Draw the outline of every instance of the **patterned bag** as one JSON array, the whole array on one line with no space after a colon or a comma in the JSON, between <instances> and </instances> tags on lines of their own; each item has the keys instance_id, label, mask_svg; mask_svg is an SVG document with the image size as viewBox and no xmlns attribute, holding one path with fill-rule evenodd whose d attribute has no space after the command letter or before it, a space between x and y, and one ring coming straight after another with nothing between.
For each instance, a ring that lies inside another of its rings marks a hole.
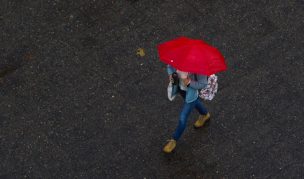
<instances>
[{"instance_id":1,"label":"patterned bag","mask_svg":"<svg viewBox=\"0 0 304 179\"><path fill-rule=\"evenodd\" d=\"M199 94L200 98L201 98L205 100L212 100L217 92L218 88L218 84L217 80L218 78L215 74L208 76L208 83L206 88L200 90Z\"/></svg>"}]
</instances>

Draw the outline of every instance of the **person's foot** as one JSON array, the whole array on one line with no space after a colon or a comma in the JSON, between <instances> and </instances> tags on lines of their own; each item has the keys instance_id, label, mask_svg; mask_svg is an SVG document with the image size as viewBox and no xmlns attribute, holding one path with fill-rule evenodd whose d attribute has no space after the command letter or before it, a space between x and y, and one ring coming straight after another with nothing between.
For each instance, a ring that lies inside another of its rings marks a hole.
<instances>
[{"instance_id":1,"label":"person's foot","mask_svg":"<svg viewBox=\"0 0 304 179\"><path fill-rule=\"evenodd\" d=\"M172 139L168 140L168 143L164 146L163 151L166 153L170 153L175 149L176 145L176 140Z\"/></svg>"},{"instance_id":2,"label":"person's foot","mask_svg":"<svg viewBox=\"0 0 304 179\"><path fill-rule=\"evenodd\" d=\"M199 117L194 124L194 127L197 128L203 127L206 122L210 120L210 113L205 114L207 115L200 115Z\"/></svg>"}]
</instances>

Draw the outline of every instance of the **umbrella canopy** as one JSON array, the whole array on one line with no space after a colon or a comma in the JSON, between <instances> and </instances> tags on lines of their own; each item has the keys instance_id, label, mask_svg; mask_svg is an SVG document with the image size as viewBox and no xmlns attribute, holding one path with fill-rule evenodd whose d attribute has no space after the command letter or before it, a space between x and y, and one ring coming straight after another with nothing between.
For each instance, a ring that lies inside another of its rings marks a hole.
<instances>
[{"instance_id":1,"label":"umbrella canopy","mask_svg":"<svg viewBox=\"0 0 304 179\"><path fill-rule=\"evenodd\" d=\"M181 37L176 39L159 44L157 47L160 59L163 62L170 65L179 70L192 73L200 74L209 76L216 73L227 70L227 67L223 55L215 48L211 46L205 42L201 40L197 40L184 37Z\"/></svg>"}]
</instances>

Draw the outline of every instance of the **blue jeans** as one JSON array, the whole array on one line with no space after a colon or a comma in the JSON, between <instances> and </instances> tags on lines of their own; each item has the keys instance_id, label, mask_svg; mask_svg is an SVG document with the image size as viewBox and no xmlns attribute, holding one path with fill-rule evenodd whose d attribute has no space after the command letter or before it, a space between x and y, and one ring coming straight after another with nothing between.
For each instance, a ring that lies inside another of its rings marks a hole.
<instances>
[{"instance_id":1,"label":"blue jeans","mask_svg":"<svg viewBox=\"0 0 304 179\"><path fill-rule=\"evenodd\" d=\"M201 102L199 98L197 98L194 102L188 103L184 102L184 104L181 113L180 112L179 122L174 134L173 137L174 140L178 140L181 136L186 127L187 123L187 121L188 117L193 109L196 108L201 115L205 115L209 112L207 110ZM182 93L181 95L184 97L184 96Z\"/></svg>"}]
</instances>

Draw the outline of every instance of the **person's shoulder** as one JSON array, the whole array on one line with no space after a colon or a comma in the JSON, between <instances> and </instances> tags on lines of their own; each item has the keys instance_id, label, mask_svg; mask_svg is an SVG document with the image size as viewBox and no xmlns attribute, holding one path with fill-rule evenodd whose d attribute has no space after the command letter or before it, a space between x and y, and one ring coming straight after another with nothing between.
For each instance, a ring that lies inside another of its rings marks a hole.
<instances>
[{"instance_id":1,"label":"person's shoulder","mask_svg":"<svg viewBox=\"0 0 304 179\"><path fill-rule=\"evenodd\" d=\"M200 77L208 77L206 75L200 74L193 74Z\"/></svg>"}]
</instances>

